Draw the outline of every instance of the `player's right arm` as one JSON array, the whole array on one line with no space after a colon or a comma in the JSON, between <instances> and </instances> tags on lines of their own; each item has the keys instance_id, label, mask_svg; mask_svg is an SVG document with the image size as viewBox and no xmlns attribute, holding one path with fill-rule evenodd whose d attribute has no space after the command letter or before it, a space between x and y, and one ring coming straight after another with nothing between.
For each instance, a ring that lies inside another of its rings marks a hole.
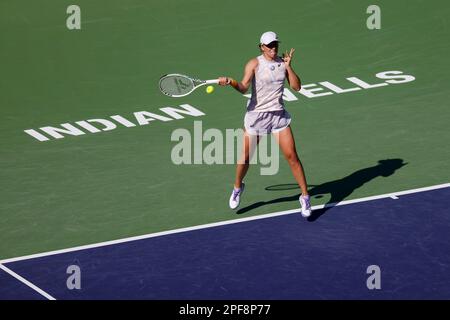
<instances>
[{"instance_id":1,"label":"player's right arm","mask_svg":"<svg viewBox=\"0 0 450 320\"><path fill-rule=\"evenodd\" d=\"M220 77L219 80L219 84L222 85L229 85L233 86L236 90L243 94L245 94L248 90L250 86L255 73L256 67L258 66L258 62L257 58L252 58L246 65L244 69L244 74L242 79L241 82L239 82L229 77Z\"/></svg>"}]
</instances>

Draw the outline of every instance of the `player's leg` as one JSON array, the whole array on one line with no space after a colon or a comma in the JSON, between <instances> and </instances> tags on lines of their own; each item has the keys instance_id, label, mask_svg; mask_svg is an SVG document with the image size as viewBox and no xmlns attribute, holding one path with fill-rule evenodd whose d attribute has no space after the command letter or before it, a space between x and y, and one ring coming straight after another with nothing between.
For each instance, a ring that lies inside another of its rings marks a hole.
<instances>
[{"instance_id":1,"label":"player's leg","mask_svg":"<svg viewBox=\"0 0 450 320\"><path fill-rule=\"evenodd\" d=\"M241 196L244 190L245 186L243 180L247 172L248 172L250 159L254 152L259 141L259 136L251 135L244 129L244 133L243 146L242 152L237 164L236 168L235 181L233 190L229 200L229 205L231 209L236 209L239 205Z\"/></svg>"},{"instance_id":2,"label":"player's leg","mask_svg":"<svg viewBox=\"0 0 450 320\"><path fill-rule=\"evenodd\" d=\"M243 149L237 165L236 167L236 171L234 187L236 188L240 188L242 184L243 179L245 176L249 168L249 164L251 157L255 150L256 146L259 142L259 136L251 135L244 129Z\"/></svg>"},{"instance_id":3,"label":"player's leg","mask_svg":"<svg viewBox=\"0 0 450 320\"><path fill-rule=\"evenodd\" d=\"M288 163L295 178L301 189L302 193L299 199L302 209L302 215L307 218L311 213L311 208L310 204L307 184L305 175L303 167L296 151L295 142L290 126L289 126L279 132L273 133Z\"/></svg>"},{"instance_id":4,"label":"player's leg","mask_svg":"<svg viewBox=\"0 0 450 320\"><path fill-rule=\"evenodd\" d=\"M289 126L279 132L273 133L288 163L295 178L301 189L303 195L308 195L307 184L305 175L303 167L297 153L295 143L290 126Z\"/></svg>"}]
</instances>

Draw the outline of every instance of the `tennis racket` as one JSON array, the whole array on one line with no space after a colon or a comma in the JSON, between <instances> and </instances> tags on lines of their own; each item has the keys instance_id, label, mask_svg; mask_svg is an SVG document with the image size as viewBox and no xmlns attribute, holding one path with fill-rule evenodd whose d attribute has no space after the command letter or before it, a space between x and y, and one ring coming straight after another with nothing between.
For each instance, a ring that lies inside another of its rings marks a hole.
<instances>
[{"instance_id":1,"label":"tennis racket","mask_svg":"<svg viewBox=\"0 0 450 320\"><path fill-rule=\"evenodd\" d=\"M161 92L166 95L172 97L181 97L186 96L193 92L196 88L209 84L216 84L220 83L218 79L210 80L205 80L195 79L185 75L179 74L168 74L161 77L159 81L159 87Z\"/></svg>"}]
</instances>

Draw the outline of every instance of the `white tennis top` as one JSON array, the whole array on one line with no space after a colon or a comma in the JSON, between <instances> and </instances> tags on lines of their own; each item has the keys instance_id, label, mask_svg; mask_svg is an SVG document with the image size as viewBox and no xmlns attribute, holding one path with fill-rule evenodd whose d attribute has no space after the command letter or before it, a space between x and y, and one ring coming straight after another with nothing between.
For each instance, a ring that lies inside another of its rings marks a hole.
<instances>
[{"instance_id":1,"label":"white tennis top","mask_svg":"<svg viewBox=\"0 0 450 320\"><path fill-rule=\"evenodd\" d=\"M251 98L247 106L247 111L252 112L258 112L279 111L284 109L284 104L282 96L284 89L284 84L286 76L286 70L285 65L282 59L278 57L273 61L269 61L264 58L263 55L257 56L258 62L252 82L252 91Z\"/></svg>"}]
</instances>

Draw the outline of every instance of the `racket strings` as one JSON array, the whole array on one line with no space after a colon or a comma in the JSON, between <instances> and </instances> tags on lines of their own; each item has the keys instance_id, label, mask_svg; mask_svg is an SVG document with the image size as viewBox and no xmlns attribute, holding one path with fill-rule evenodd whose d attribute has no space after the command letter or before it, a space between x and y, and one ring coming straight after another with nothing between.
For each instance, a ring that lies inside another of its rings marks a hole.
<instances>
[{"instance_id":1,"label":"racket strings","mask_svg":"<svg viewBox=\"0 0 450 320\"><path fill-rule=\"evenodd\" d=\"M194 89L194 83L188 78L183 77L174 75L175 76L168 76L160 80L160 88L163 93L173 96L186 94L190 92Z\"/></svg>"}]
</instances>

